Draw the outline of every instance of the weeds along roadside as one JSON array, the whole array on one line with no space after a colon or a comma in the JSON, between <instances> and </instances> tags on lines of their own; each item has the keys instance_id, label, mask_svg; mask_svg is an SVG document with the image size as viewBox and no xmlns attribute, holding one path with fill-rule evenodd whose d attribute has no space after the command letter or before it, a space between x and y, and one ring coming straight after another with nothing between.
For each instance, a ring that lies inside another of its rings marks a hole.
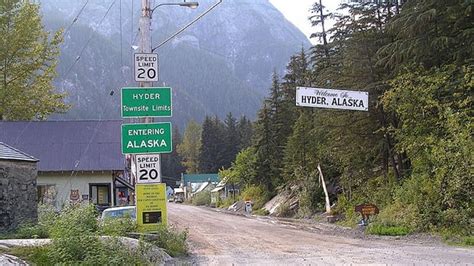
<instances>
[{"instance_id":1,"label":"weeds along roadside","mask_svg":"<svg viewBox=\"0 0 474 266\"><path fill-rule=\"evenodd\" d=\"M133 249L123 242L121 237L136 231L136 224L134 220L126 218L120 219L109 219L102 221L98 221L98 213L93 205L72 205L64 208L61 212L57 213L52 206L39 206L38 217L38 224L22 224L16 231L1 235L0 238L51 238L51 244L40 247L19 247L6 251L36 265L77 264L98 265L102 264L131 265L146 265L156 263L160 261L150 261L150 249L158 248L162 249L168 254L174 257L185 256L187 252L187 231L179 231L174 228L160 227L152 241L141 238Z\"/></svg>"}]
</instances>

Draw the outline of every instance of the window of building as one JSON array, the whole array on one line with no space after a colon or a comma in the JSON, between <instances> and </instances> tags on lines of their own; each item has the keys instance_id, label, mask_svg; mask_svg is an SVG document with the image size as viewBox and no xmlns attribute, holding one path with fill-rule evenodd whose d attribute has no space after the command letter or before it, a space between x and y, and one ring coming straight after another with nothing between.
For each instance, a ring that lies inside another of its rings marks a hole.
<instances>
[{"instance_id":1,"label":"window of building","mask_svg":"<svg viewBox=\"0 0 474 266\"><path fill-rule=\"evenodd\" d=\"M56 185L52 184L41 184L37 185L37 199L38 203L43 204L48 204L55 205L56 201L57 190L56 189Z\"/></svg>"},{"instance_id":2,"label":"window of building","mask_svg":"<svg viewBox=\"0 0 474 266\"><path fill-rule=\"evenodd\" d=\"M98 205L105 206L103 205L111 206L111 199L110 184L106 183L107 184L89 184L90 198L91 203Z\"/></svg>"}]
</instances>

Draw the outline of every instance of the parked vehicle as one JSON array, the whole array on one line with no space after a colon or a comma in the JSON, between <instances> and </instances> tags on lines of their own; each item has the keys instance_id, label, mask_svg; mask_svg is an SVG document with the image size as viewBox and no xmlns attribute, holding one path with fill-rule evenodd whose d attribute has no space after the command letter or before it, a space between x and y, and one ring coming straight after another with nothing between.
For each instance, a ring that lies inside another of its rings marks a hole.
<instances>
[{"instance_id":1,"label":"parked vehicle","mask_svg":"<svg viewBox=\"0 0 474 266\"><path fill-rule=\"evenodd\" d=\"M178 194L175 194L174 201L176 203L183 203L184 201L184 194L180 193L176 193Z\"/></svg>"},{"instance_id":2,"label":"parked vehicle","mask_svg":"<svg viewBox=\"0 0 474 266\"><path fill-rule=\"evenodd\" d=\"M117 207L105 209L102 213L101 219L104 220L104 219L113 218L124 218L129 217L134 220L136 219L136 207L134 206L127 206L123 207Z\"/></svg>"}]
</instances>

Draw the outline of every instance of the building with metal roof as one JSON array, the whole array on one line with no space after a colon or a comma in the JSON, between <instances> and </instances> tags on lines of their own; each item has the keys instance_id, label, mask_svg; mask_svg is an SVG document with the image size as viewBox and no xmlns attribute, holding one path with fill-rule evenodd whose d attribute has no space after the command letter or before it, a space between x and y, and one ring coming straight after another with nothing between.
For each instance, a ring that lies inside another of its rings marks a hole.
<instances>
[{"instance_id":1,"label":"building with metal roof","mask_svg":"<svg viewBox=\"0 0 474 266\"><path fill-rule=\"evenodd\" d=\"M124 158L121 152L121 140L120 131L122 120L91 120L89 121L26 121L10 122L8 121L0 122L0 141L24 151L40 160L38 167L40 171L100 171L123 170L124 166Z\"/></svg>"},{"instance_id":2,"label":"building with metal roof","mask_svg":"<svg viewBox=\"0 0 474 266\"><path fill-rule=\"evenodd\" d=\"M6 156L14 157L35 158L39 159L38 168L38 201L55 204L59 208L69 202L89 201L95 204L103 206L125 205L129 202L131 190L133 186L128 178L125 170L126 162L121 152L121 120L87 120L79 121L0 121L0 140L5 146L14 147L24 153L14 152L10 149L3 152Z\"/></svg>"},{"instance_id":3,"label":"building with metal roof","mask_svg":"<svg viewBox=\"0 0 474 266\"><path fill-rule=\"evenodd\" d=\"M35 222L37 218L37 203L36 199L37 189L37 167L38 159L18 149L4 143L0 141L0 231L14 229L22 223L31 222Z\"/></svg>"},{"instance_id":4,"label":"building with metal roof","mask_svg":"<svg viewBox=\"0 0 474 266\"><path fill-rule=\"evenodd\" d=\"M183 174L182 177L182 182L186 185L189 183L193 184L198 183L202 183L210 181L211 182L217 183L220 181L219 177L217 173L213 174Z\"/></svg>"},{"instance_id":5,"label":"building with metal roof","mask_svg":"<svg viewBox=\"0 0 474 266\"><path fill-rule=\"evenodd\" d=\"M0 159L6 160L10 160L25 161L35 162L39 161L39 160L32 156L25 153L6 144L2 142L0 142Z\"/></svg>"}]
</instances>

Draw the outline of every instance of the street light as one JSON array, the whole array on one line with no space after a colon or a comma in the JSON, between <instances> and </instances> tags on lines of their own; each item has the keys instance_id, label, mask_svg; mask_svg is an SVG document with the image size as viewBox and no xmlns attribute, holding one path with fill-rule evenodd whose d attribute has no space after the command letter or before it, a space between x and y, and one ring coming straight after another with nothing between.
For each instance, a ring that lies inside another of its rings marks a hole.
<instances>
[{"instance_id":1,"label":"street light","mask_svg":"<svg viewBox=\"0 0 474 266\"><path fill-rule=\"evenodd\" d=\"M163 3L159 4L152 9L151 10L152 12L157 8L161 6L168 6L172 5L177 6L187 7L192 9L196 9L199 5L199 3L197 2L189 2L183 1L185 2L168 3Z\"/></svg>"}]
</instances>

